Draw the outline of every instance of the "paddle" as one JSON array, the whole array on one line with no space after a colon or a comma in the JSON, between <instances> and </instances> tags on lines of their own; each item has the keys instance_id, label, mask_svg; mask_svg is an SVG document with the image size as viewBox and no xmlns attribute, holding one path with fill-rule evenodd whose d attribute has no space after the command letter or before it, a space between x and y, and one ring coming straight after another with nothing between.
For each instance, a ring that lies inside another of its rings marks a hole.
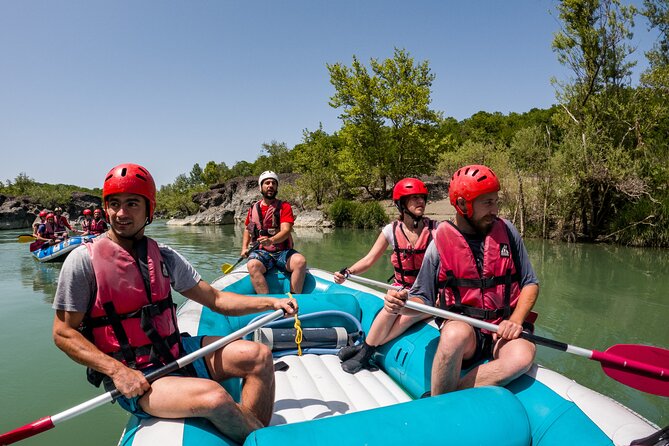
<instances>
[{"instance_id":1,"label":"paddle","mask_svg":"<svg viewBox=\"0 0 669 446\"><path fill-rule=\"evenodd\" d=\"M7 445L33 436L48 430L63 422L117 399L122 393L115 389L57 414L45 417L6 433L0 435L0 445ZM275 311L216 341L177 360L146 374L147 381L152 382L187 365L200 358L221 348L231 342L247 335L266 324L279 318L284 314L283 310L275 310Z\"/></svg>"},{"instance_id":2,"label":"paddle","mask_svg":"<svg viewBox=\"0 0 669 446\"><path fill-rule=\"evenodd\" d=\"M609 348L604 352L582 348L539 336L523 330L521 337L535 343L600 362L604 372L613 379L638 390L648 393L663 396L669 396L669 350L651 346L631 344L618 344ZM456 320L493 332L497 332L498 326L490 323L408 300L405 307L445 319ZM385 283L350 274L348 279L361 283L386 289L398 290L399 288Z\"/></svg>"},{"instance_id":3,"label":"paddle","mask_svg":"<svg viewBox=\"0 0 669 446\"><path fill-rule=\"evenodd\" d=\"M32 242L36 240L36 237L32 235L26 234L22 234L18 236L17 240L19 243L23 243Z\"/></svg>"},{"instance_id":4,"label":"paddle","mask_svg":"<svg viewBox=\"0 0 669 446\"><path fill-rule=\"evenodd\" d=\"M234 265L227 263L221 264L221 270L223 274L227 274L239 265L242 261L246 259L250 253L258 248L259 242L256 241L250 245L245 254L245 255L239 257L239 258Z\"/></svg>"}]
</instances>

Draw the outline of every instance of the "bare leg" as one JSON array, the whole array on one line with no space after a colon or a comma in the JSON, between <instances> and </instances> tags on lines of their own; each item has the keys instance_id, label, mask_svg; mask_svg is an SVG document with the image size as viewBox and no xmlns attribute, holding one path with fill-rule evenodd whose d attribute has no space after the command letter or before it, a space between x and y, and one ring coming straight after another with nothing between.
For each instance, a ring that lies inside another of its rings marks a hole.
<instances>
[{"instance_id":1,"label":"bare leg","mask_svg":"<svg viewBox=\"0 0 669 446\"><path fill-rule=\"evenodd\" d=\"M264 345L250 341L240 340L232 343L208 358L209 368L215 380L219 380L231 377L240 377L244 380L241 405L246 408L256 416L258 420L265 425L269 424L272 415L275 391L274 371L271 351ZM207 337L203 342L203 346L217 339Z\"/></svg>"},{"instance_id":2,"label":"bare leg","mask_svg":"<svg viewBox=\"0 0 669 446\"><path fill-rule=\"evenodd\" d=\"M200 417L206 418L221 432L241 444L251 432L264 426L249 410L239 406L219 383L205 379L167 376L152 383L151 389L138 401L144 411L154 416L165 418Z\"/></svg>"},{"instance_id":3,"label":"bare leg","mask_svg":"<svg viewBox=\"0 0 669 446\"><path fill-rule=\"evenodd\" d=\"M437 348L432 366L431 379L431 392L432 396L438 395L456 390L460 379L462 360L473 356L476 348L476 340L475 333L472 327L465 323L457 321L445 321L441 329L440 339Z\"/></svg>"},{"instance_id":4,"label":"bare leg","mask_svg":"<svg viewBox=\"0 0 669 446\"><path fill-rule=\"evenodd\" d=\"M249 272L251 279L252 284L257 295L258 294L268 294L269 290L264 274L266 273L266 269L261 261L254 259L250 259L247 264L247 268Z\"/></svg>"},{"instance_id":5,"label":"bare leg","mask_svg":"<svg viewBox=\"0 0 669 446\"><path fill-rule=\"evenodd\" d=\"M293 253L288 259L286 263L286 270L291 273L290 283L291 281L291 292L298 294L302 293L306 272L306 259L301 253Z\"/></svg>"},{"instance_id":6,"label":"bare leg","mask_svg":"<svg viewBox=\"0 0 669 446\"><path fill-rule=\"evenodd\" d=\"M519 338L509 341L501 340L496 343L493 353L495 359L480 365L473 369L464 376L458 385L458 389L462 389L489 385L498 386L502 386L517 378L527 371L531 367L536 351L536 346L532 343L524 339Z\"/></svg>"},{"instance_id":7,"label":"bare leg","mask_svg":"<svg viewBox=\"0 0 669 446\"><path fill-rule=\"evenodd\" d=\"M271 418L274 399L274 377L271 353L266 346L248 341L236 341L207 356L206 360L214 380L170 376L162 378L154 382L149 392L139 400L140 405L148 414L166 418L203 417L209 420L221 432L240 443L253 431L267 425ZM242 403L238 405L217 381L230 377L240 377L245 381L242 390ZM203 347L219 338L213 337L206 337L203 341Z\"/></svg>"},{"instance_id":8,"label":"bare leg","mask_svg":"<svg viewBox=\"0 0 669 446\"><path fill-rule=\"evenodd\" d=\"M420 314L414 316L400 315L390 313L382 309L375 318L365 341L371 346L378 346L386 343L400 335L415 323L431 317L430 315Z\"/></svg>"}]
</instances>

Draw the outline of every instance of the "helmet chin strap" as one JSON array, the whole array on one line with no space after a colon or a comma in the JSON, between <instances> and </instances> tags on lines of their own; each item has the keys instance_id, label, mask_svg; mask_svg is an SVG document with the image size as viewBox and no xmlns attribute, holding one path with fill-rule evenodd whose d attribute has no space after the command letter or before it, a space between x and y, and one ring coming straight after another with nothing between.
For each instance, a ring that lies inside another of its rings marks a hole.
<instances>
[{"instance_id":1,"label":"helmet chin strap","mask_svg":"<svg viewBox=\"0 0 669 446\"><path fill-rule=\"evenodd\" d=\"M150 224L149 218L147 217L143 226L138 229L135 233L130 236L123 236L116 232L115 233L116 236L122 239L135 242L134 241L138 240L136 237L146 226Z\"/></svg>"},{"instance_id":2,"label":"helmet chin strap","mask_svg":"<svg viewBox=\"0 0 669 446\"><path fill-rule=\"evenodd\" d=\"M400 212L409 216L410 216L413 221L413 228L416 229L421 221L422 221L422 217L419 217L412 213L406 208L404 206L400 205Z\"/></svg>"}]
</instances>

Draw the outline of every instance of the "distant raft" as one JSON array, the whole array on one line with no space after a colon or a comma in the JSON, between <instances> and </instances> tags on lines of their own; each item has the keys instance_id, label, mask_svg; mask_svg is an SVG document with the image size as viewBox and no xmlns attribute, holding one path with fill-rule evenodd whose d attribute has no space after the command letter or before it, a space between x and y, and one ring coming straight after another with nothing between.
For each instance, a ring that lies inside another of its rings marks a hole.
<instances>
[{"instance_id":1,"label":"distant raft","mask_svg":"<svg viewBox=\"0 0 669 446\"><path fill-rule=\"evenodd\" d=\"M252 339L274 346L276 389L274 412L269 426L255 431L246 440L243 446L278 445L302 446L379 445L468 445L579 446L628 445L634 440L654 434L658 427L614 400L585 387L556 372L537 366L505 387L480 387L422 399L430 387L430 372L439 334L434 322L416 324L401 336L378 349L374 358L379 370L363 370L354 375L343 372L336 353L342 342L361 342L361 335L369 330L375 315L383 308L383 293L349 281L339 286L330 273L312 268L307 273L303 294L295 296L300 306L300 317L306 341L309 327L317 331L311 344L302 345L302 356L285 340L284 331L292 326L292 318L275 322L255 333ZM123 446L188 446L233 445L237 444L220 434L208 421L198 418L166 420L157 418L141 419L131 416L119 444ZM194 335L226 335L246 325L258 316L225 317L191 301L187 301L178 311L180 329ZM242 267L215 281L213 286L253 297L254 291L246 268ZM267 279L272 295L282 297L289 291L289 278L283 274L269 272ZM221 383L238 401L241 387L240 380L228 380ZM319 332L320 328L335 329Z\"/></svg>"},{"instance_id":2,"label":"distant raft","mask_svg":"<svg viewBox=\"0 0 669 446\"><path fill-rule=\"evenodd\" d=\"M52 245L43 245L43 247L31 252L31 253L36 260L40 262L62 262L72 250L76 248L86 241L97 237L97 235L87 235L83 236L71 236L59 243Z\"/></svg>"}]
</instances>

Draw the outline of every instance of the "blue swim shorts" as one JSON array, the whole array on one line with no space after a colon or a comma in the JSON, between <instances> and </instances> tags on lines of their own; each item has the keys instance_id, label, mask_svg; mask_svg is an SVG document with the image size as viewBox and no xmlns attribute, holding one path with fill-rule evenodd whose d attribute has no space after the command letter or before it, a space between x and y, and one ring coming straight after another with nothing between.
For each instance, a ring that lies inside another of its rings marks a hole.
<instances>
[{"instance_id":1,"label":"blue swim shorts","mask_svg":"<svg viewBox=\"0 0 669 446\"><path fill-rule=\"evenodd\" d=\"M271 252L260 249L254 251L249 255L249 259L256 259L262 262L267 271L275 267L282 272L287 272L286 268L286 264L290 256L298 252L294 249L290 249L276 252Z\"/></svg>"}]
</instances>

